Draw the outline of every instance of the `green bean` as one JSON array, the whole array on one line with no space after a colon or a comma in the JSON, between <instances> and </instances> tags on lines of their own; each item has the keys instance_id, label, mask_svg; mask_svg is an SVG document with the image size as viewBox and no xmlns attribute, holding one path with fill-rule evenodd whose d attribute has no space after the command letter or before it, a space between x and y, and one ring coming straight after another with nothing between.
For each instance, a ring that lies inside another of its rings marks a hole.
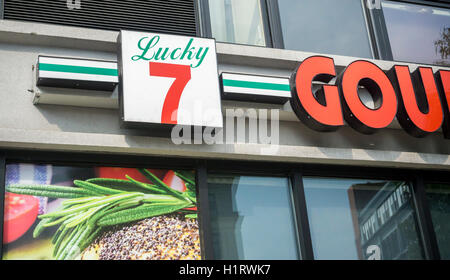
<instances>
[{"instance_id":1,"label":"green bean","mask_svg":"<svg viewBox=\"0 0 450 280\"><path fill-rule=\"evenodd\" d=\"M78 227L73 228L72 233L67 240L67 242L61 247L60 252L57 256L56 258L59 260L64 260L68 252L68 251L81 233L80 228L80 226L76 226Z\"/></svg>"},{"instance_id":2,"label":"green bean","mask_svg":"<svg viewBox=\"0 0 450 280\"><path fill-rule=\"evenodd\" d=\"M70 206L72 205L84 203L98 199L103 198L103 196L91 196L89 197L85 197L70 199L64 200L62 203L62 205L66 206Z\"/></svg>"},{"instance_id":3,"label":"green bean","mask_svg":"<svg viewBox=\"0 0 450 280\"><path fill-rule=\"evenodd\" d=\"M135 184L135 183L128 180L117 179L107 178L92 178L92 179L85 180L90 183L94 183L94 184L113 189L129 192L141 192L143 188L141 188Z\"/></svg>"},{"instance_id":4,"label":"green bean","mask_svg":"<svg viewBox=\"0 0 450 280\"><path fill-rule=\"evenodd\" d=\"M73 239L66 249L66 254L63 259L65 260L72 259L76 256L73 255L78 251L80 254L81 252L79 245L87 235L91 232L93 228L88 226L87 226L83 228L85 229L79 228L78 231L79 231L75 237Z\"/></svg>"},{"instance_id":5,"label":"green bean","mask_svg":"<svg viewBox=\"0 0 450 280\"><path fill-rule=\"evenodd\" d=\"M55 220L52 222L45 224L44 227L49 227L54 226L63 222L68 219L72 217L74 215L67 215L69 216L64 216L60 218ZM53 217L56 218L58 217Z\"/></svg>"},{"instance_id":6,"label":"green bean","mask_svg":"<svg viewBox=\"0 0 450 280\"><path fill-rule=\"evenodd\" d=\"M81 253L83 251L92 243L102 230L103 229L102 227L98 227L95 231L88 236L88 238L83 241L80 245L80 249Z\"/></svg>"},{"instance_id":7,"label":"green bean","mask_svg":"<svg viewBox=\"0 0 450 280\"><path fill-rule=\"evenodd\" d=\"M50 213L38 216L41 218L53 217L58 216L62 216L79 212L83 210L85 210L92 207L95 207L112 202L124 199L125 198L129 198L138 196L142 196L142 194L140 193L124 193L126 194L114 195L108 196L104 198L96 200L92 202L83 204L60 211Z\"/></svg>"},{"instance_id":8,"label":"green bean","mask_svg":"<svg viewBox=\"0 0 450 280\"><path fill-rule=\"evenodd\" d=\"M42 190L54 192L71 193L83 194L87 194L91 195L95 193L90 191L89 191L75 187L62 186L52 185L31 185L15 184L11 184L13 185L9 185L5 188L22 188L32 190Z\"/></svg>"},{"instance_id":9,"label":"green bean","mask_svg":"<svg viewBox=\"0 0 450 280\"><path fill-rule=\"evenodd\" d=\"M53 220L55 218L44 218L46 219L42 219L35 228L33 232L33 238L37 238L45 229L45 225Z\"/></svg>"},{"instance_id":10,"label":"green bean","mask_svg":"<svg viewBox=\"0 0 450 280\"><path fill-rule=\"evenodd\" d=\"M50 190L40 189L34 189L22 187L16 187L10 186L6 188L6 191L13 193L20 194L36 196L48 197L51 198L78 198L90 196L92 195L92 193L85 190L76 188L71 188L74 190L71 192L63 192Z\"/></svg>"},{"instance_id":11,"label":"green bean","mask_svg":"<svg viewBox=\"0 0 450 280\"><path fill-rule=\"evenodd\" d=\"M74 234L74 230L71 231L71 233L69 228L63 228L62 232L61 233L57 239L55 243L55 246L53 252L53 256L56 257L58 256L59 251L60 247L66 243L67 243L67 239L71 237L70 236ZM67 233L69 232L69 236L67 238Z\"/></svg>"},{"instance_id":12,"label":"green bean","mask_svg":"<svg viewBox=\"0 0 450 280\"><path fill-rule=\"evenodd\" d=\"M177 197L181 199L184 199L184 197L182 193L171 188L166 184L162 181L156 176L147 170L145 169L137 169L152 182L159 187Z\"/></svg>"},{"instance_id":13,"label":"green bean","mask_svg":"<svg viewBox=\"0 0 450 280\"><path fill-rule=\"evenodd\" d=\"M88 182L78 180L74 180L74 184L79 187L89 191L105 195L111 195L124 193L124 191L117 190L100 186L96 184Z\"/></svg>"},{"instance_id":14,"label":"green bean","mask_svg":"<svg viewBox=\"0 0 450 280\"><path fill-rule=\"evenodd\" d=\"M120 224L134 221L156 216L171 213L183 208L193 205L190 203L181 203L176 205L158 204L145 204L132 209L128 209L112 213L104 216L98 220L97 225L100 226L108 226Z\"/></svg>"},{"instance_id":15,"label":"green bean","mask_svg":"<svg viewBox=\"0 0 450 280\"><path fill-rule=\"evenodd\" d=\"M177 171L175 171L175 175L180 178L187 183L192 185L195 186L195 178L188 178L189 174L188 176L187 172Z\"/></svg>"},{"instance_id":16,"label":"green bean","mask_svg":"<svg viewBox=\"0 0 450 280\"><path fill-rule=\"evenodd\" d=\"M81 216L77 216L74 220L66 224L68 225L65 225L69 228L71 228L83 222L93 215L95 212L108 205L103 205L98 207L92 208L84 212Z\"/></svg>"},{"instance_id":17,"label":"green bean","mask_svg":"<svg viewBox=\"0 0 450 280\"><path fill-rule=\"evenodd\" d=\"M52 238L51 243L54 244L56 243L60 235L63 230L64 227L60 226L57 230Z\"/></svg>"},{"instance_id":18,"label":"green bean","mask_svg":"<svg viewBox=\"0 0 450 280\"><path fill-rule=\"evenodd\" d=\"M167 195L146 194L145 194L142 200L142 202L152 203L163 202L168 202L179 203L186 202L185 200L181 200L173 196Z\"/></svg>"},{"instance_id":19,"label":"green bean","mask_svg":"<svg viewBox=\"0 0 450 280\"><path fill-rule=\"evenodd\" d=\"M164 190L155 186L146 184L133 179L133 178L127 175L126 174L126 178L128 178L131 182L135 183L135 185L145 190L162 194L166 194L168 192Z\"/></svg>"}]
</instances>

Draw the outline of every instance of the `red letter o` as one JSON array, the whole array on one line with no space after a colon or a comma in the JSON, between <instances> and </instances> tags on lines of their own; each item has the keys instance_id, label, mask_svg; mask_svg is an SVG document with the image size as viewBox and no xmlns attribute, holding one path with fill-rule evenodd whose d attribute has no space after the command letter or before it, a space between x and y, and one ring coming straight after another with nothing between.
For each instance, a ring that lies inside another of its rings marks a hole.
<instances>
[{"instance_id":1,"label":"red letter o","mask_svg":"<svg viewBox=\"0 0 450 280\"><path fill-rule=\"evenodd\" d=\"M390 124L396 116L397 108L397 98L393 87L387 75L377 66L371 62L359 60L352 63L346 68L343 74L339 77L341 94L344 100L344 118L352 127L362 133L369 134L374 133L376 129L384 128ZM358 89L359 85L365 87L375 99L379 97L381 105L377 109L372 109L363 104L359 96Z\"/></svg>"}]
</instances>

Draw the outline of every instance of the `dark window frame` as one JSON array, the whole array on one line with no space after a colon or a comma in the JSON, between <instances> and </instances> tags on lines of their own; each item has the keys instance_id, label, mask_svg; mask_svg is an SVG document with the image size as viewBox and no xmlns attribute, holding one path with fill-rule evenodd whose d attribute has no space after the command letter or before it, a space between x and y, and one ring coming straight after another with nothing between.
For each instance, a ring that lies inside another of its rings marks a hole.
<instances>
[{"instance_id":1,"label":"dark window frame","mask_svg":"<svg viewBox=\"0 0 450 280\"><path fill-rule=\"evenodd\" d=\"M3 20L4 18L4 0L0 0L0 20Z\"/></svg>"},{"instance_id":2,"label":"dark window frame","mask_svg":"<svg viewBox=\"0 0 450 280\"><path fill-rule=\"evenodd\" d=\"M426 195L425 185L423 176L415 176L413 186L414 190L414 194L413 199L415 200L417 215L419 226L420 231L423 240L425 252L429 259L440 259L440 253L431 215L431 209L430 209Z\"/></svg>"},{"instance_id":3,"label":"dark window frame","mask_svg":"<svg viewBox=\"0 0 450 280\"><path fill-rule=\"evenodd\" d=\"M445 172L437 176L434 174L427 174L422 177L418 178L419 182L417 183L421 184L420 190L421 194L420 193L421 202L423 205L422 209L428 209L424 213L424 218L425 220L423 224L427 226L427 230L430 234L430 246L433 246L433 251L436 255L435 254L436 259L441 259L440 251L436 233L434 229L433 218L432 220L430 202L428 198L427 199L426 186L428 184L443 184L450 185L450 181L446 175L445 177Z\"/></svg>"},{"instance_id":4,"label":"dark window frame","mask_svg":"<svg viewBox=\"0 0 450 280\"><path fill-rule=\"evenodd\" d=\"M5 182L6 182L5 178L6 172L6 158L4 154L0 152L0 240L2 241L0 247L0 260L2 260L3 254L3 234L4 214L5 193L4 188L5 190Z\"/></svg>"},{"instance_id":5,"label":"dark window frame","mask_svg":"<svg viewBox=\"0 0 450 280\"><path fill-rule=\"evenodd\" d=\"M199 9L202 16L199 24L202 30L201 36L207 38L213 38L212 33L210 12L209 5L209 0L197 0ZM274 46L274 41L272 38L272 33L270 20L268 15L271 11L270 7L267 4L266 0L257 0L260 2L261 10L261 15L263 24L265 40L265 46L256 46L259 47L268 47L270 48ZM249 45L251 44L239 43L232 43L239 45ZM217 40L217 42L222 43L230 43L228 42L224 42Z\"/></svg>"},{"instance_id":6,"label":"dark window frame","mask_svg":"<svg viewBox=\"0 0 450 280\"><path fill-rule=\"evenodd\" d=\"M201 37L202 31L202 21L201 17L202 17L201 9L200 9L198 1L194 1L194 11L196 27L196 35L197 37Z\"/></svg>"},{"instance_id":7,"label":"dark window frame","mask_svg":"<svg viewBox=\"0 0 450 280\"><path fill-rule=\"evenodd\" d=\"M382 8L378 9L369 9L367 4L367 0L363 0L363 8L366 15L369 28L369 36L373 43L372 47L374 54L374 58L389 61L393 61L393 56L386 26L385 21L383 10Z\"/></svg>"},{"instance_id":8,"label":"dark window frame","mask_svg":"<svg viewBox=\"0 0 450 280\"><path fill-rule=\"evenodd\" d=\"M208 0L198 0L197 2L196 0L199 15L200 15L198 23L200 31L200 36L206 38L212 38L212 31L210 14L209 9L209 4Z\"/></svg>"},{"instance_id":9,"label":"dark window frame","mask_svg":"<svg viewBox=\"0 0 450 280\"><path fill-rule=\"evenodd\" d=\"M6 164L15 162L40 164L45 163L57 165L86 166L103 165L107 166L128 167L164 168L171 169L175 168L196 170L196 174L199 214L199 226L201 242L202 258L206 260L214 259L211 231L207 179L208 172L215 171L230 174L241 174L285 176L290 177L293 197L293 205L301 260L310 260L314 259L309 221L303 184L303 176L331 177L336 178L353 178L402 180L409 183L413 189L413 199L415 203L415 209L417 213L422 245L427 259L440 259L439 250L431 218L431 214L426 197L424 181L438 181L449 184L448 171L417 170L401 168L348 166L323 164L285 163L261 161L245 161L172 157L145 156L97 153L84 153L53 151L0 150L0 230L3 226L5 174ZM0 246L0 259L4 248Z\"/></svg>"}]
</instances>

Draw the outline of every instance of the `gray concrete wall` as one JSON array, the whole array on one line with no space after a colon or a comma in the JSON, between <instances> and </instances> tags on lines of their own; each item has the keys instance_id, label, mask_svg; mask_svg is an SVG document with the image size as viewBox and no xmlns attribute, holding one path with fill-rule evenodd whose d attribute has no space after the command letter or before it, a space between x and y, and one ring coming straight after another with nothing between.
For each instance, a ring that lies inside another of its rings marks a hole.
<instances>
[{"instance_id":1,"label":"gray concrete wall","mask_svg":"<svg viewBox=\"0 0 450 280\"><path fill-rule=\"evenodd\" d=\"M116 60L116 32L42 24L0 20L0 148L39 149L62 151L88 151L96 153L111 153L138 154L203 158L218 158L308 163L349 164L417 168L450 169L450 140L445 140L439 132L424 138L413 138L400 129L396 123L370 136L360 134L347 126L334 133L321 133L310 130L297 120L288 103L284 106L252 104L235 102L224 102L224 108L281 108L280 144L277 149L267 149L266 145L255 143L234 143L223 145L174 145L169 138L153 137L150 131L145 129L124 129L119 126L119 110L69 106L33 104L33 93L36 89L33 84L32 67L40 54L59 56ZM223 71L288 77L299 61L313 54L303 52L218 43L219 72ZM357 58L333 56L339 69ZM390 69L392 62L376 61L378 65L384 69Z\"/></svg>"}]
</instances>

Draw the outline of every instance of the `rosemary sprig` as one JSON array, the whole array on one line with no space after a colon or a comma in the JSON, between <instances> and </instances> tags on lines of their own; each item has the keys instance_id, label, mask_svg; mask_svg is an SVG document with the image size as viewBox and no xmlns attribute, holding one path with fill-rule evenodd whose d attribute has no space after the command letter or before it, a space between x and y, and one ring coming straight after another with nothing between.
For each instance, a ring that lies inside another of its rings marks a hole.
<instances>
[{"instance_id":1,"label":"rosemary sprig","mask_svg":"<svg viewBox=\"0 0 450 280\"><path fill-rule=\"evenodd\" d=\"M159 203L153 204L144 204L139 206L135 208L127 209L113 213L105 215L97 222L97 226L110 226L123 223L126 223L151 217L167 214L174 212L183 208L189 207L192 204L183 202L180 202L176 204L163 204Z\"/></svg>"},{"instance_id":2,"label":"rosemary sprig","mask_svg":"<svg viewBox=\"0 0 450 280\"><path fill-rule=\"evenodd\" d=\"M92 192L84 189L69 187L62 186L44 185L7 185L7 191L13 193L29 195L38 196L43 196L51 198L77 198L96 195L97 193Z\"/></svg>"},{"instance_id":3,"label":"rosemary sprig","mask_svg":"<svg viewBox=\"0 0 450 280\"><path fill-rule=\"evenodd\" d=\"M77 257L102 231L106 227L171 213L184 211L186 218L197 218L196 212L185 208L196 208L195 185L194 175L189 172L176 171L176 173L185 183L188 189L184 193L172 189L152 173L145 169L139 169L153 184L144 183L127 176L127 180L99 178L89 179L85 181L79 180L74 180L74 187L46 185L6 185L6 191L14 193L55 198L66 198L60 209L39 216L40 221L34 230L33 237L37 238L46 228L59 225L58 229L52 239L54 246L53 254L56 259L72 259Z\"/></svg>"},{"instance_id":4,"label":"rosemary sprig","mask_svg":"<svg viewBox=\"0 0 450 280\"><path fill-rule=\"evenodd\" d=\"M162 181L156 176L147 170L145 169L138 169L143 175L157 186L162 189L166 191L174 196L179 198L182 199L186 198L186 196L182 194L184 193L178 191L171 188Z\"/></svg>"}]
</instances>

